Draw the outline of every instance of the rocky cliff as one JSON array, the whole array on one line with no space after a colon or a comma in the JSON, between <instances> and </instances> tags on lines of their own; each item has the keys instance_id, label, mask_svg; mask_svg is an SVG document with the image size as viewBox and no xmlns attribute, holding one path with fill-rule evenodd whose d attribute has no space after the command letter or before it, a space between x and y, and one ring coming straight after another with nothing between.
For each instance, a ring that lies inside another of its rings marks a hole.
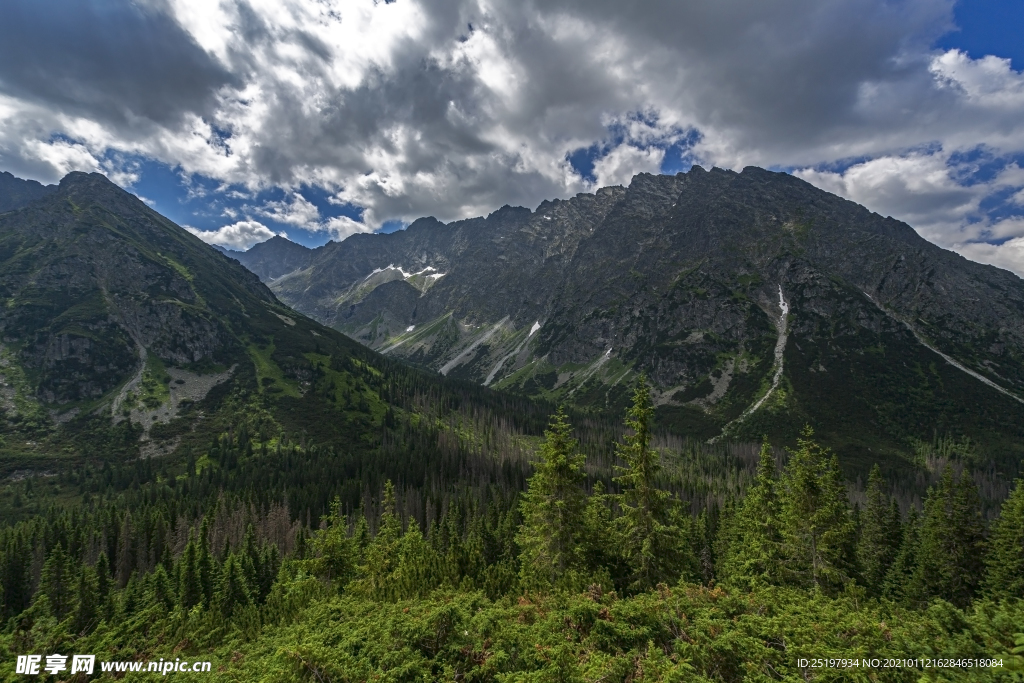
<instances>
[{"instance_id":1,"label":"rocky cliff","mask_svg":"<svg viewBox=\"0 0 1024 683\"><path fill-rule=\"evenodd\" d=\"M390 356L494 387L594 406L620 406L626 386L642 371L653 381L662 423L709 438L793 432L806 422L834 431L835 440L862 444L902 443L944 432L987 434L999 442L1016 439L1024 394L1024 281L1011 273L972 262L924 241L910 226L820 190L790 175L749 168L740 173L697 168L675 176L637 175L629 185L542 204L534 211L506 206L487 217L446 224L427 218L391 235L357 235L314 251L309 265L275 280L270 287L288 304Z\"/></svg>"},{"instance_id":2,"label":"rocky cliff","mask_svg":"<svg viewBox=\"0 0 1024 683\"><path fill-rule=\"evenodd\" d=\"M216 412L230 422L239 405L264 415L266 427L319 436L322 441L350 437L384 413L379 397L367 389L367 379L382 374L370 366L380 358L348 338L290 310L250 271L158 214L99 174L72 173L52 192L0 216L0 364L0 469L31 454L37 439L48 440L47 452L90 452L105 458L104 446L117 440L129 452L143 446L143 455L156 455L172 447L204 417ZM332 392L345 397L363 397L340 405ZM200 403L215 394L221 397L212 403ZM313 380L321 380L321 391L314 390ZM5 433L20 434L16 439L3 439Z\"/></svg>"}]
</instances>

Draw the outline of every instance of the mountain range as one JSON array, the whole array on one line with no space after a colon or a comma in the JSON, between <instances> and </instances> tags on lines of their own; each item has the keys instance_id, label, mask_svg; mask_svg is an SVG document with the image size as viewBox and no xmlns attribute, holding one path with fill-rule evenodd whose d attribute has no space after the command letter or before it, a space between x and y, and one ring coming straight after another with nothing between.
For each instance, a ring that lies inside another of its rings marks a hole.
<instances>
[{"instance_id":1,"label":"mountain range","mask_svg":"<svg viewBox=\"0 0 1024 683\"><path fill-rule=\"evenodd\" d=\"M384 397L386 385L407 376L390 362L339 333L301 315L281 303L257 277L98 174L73 173L51 188L5 179L0 194L9 210L0 214L0 378L0 471L44 471L65 457L95 459L164 455L177 449L184 438L194 446L206 431L235 430L241 422L265 432L264 439L289 434L353 452L377 447L378 431L389 410L397 410L397 399Z\"/></svg>"},{"instance_id":2,"label":"mountain range","mask_svg":"<svg viewBox=\"0 0 1024 683\"><path fill-rule=\"evenodd\" d=\"M542 203L536 210L505 206L488 216L446 223L423 217L397 233L358 235L311 250L278 237L242 253L213 249L98 174L70 173L57 187L0 177L0 276L0 404L7 429L73 441L84 449L128 449L152 455L170 451L204 418L259 400L277 428L333 443L370 443L386 414L399 409L387 387L411 365L428 371L417 380L440 391L446 378L599 415L620 415L640 374L651 384L660 430L703 440L792 442L806 424L856 468L882 458L903 462L942 441L1012 466L1024 456L1024 282L1009 272L969 261L923 240L910 226L824 192L790 175L749 168L740 173L696 168L675 176L637 175L629 185ZM10 457L10 464L36 447L28 436Z\"/></svg>"},{"instance_id":3,"label":"mountain range","mask_svg":"<svg viewBox=\"0 0 1024 683\"><path fill-rule=\"evenodd\" d=\"M609 187L566 200L545 201L535 210L506 206L487 216L445 224L426 217L393 234L359 234L311 251L278 237L235 257L258 273L282 302L388 356L497 389L600 409L621 409L629 387L642 372L652 384L662 426L705 439L791 437L806 423L819 428L833 445L868 458L873 450L906 451L912 444L946 434L969 437L1007 453L1017 453L1024 412L1024 281L1010 272L968 261L921 238L910 226L823 191L788 174L748 167L739 173L696 166L684 175L636 175L628 187Z\"/></svg>"}]
</instances>

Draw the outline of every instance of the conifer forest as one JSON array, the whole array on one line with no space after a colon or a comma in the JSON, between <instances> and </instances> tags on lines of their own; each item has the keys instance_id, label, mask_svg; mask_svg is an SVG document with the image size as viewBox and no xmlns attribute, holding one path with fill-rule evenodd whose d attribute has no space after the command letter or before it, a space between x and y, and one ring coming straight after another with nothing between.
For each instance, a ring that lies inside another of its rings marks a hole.
<instances>
[{"instance_id":1,"label":"conifer forest","mask_svg":"<svg viewBox=\"0 0 1024 683\"><path fill-rule=\"evenodd\" d=\"M281 429L254 394L228 397L234 408L199 428L183 460L137 459L16 480L7 486L0 537L1 650L5 660L26 652L90 652L109 659L204 657L213 661L217 681L1012 681L1024 675L1024 485L1019 479L997 507L982 489L992 484L946 444L929 446L926 485L887 476L875 464L865 481L848 485L835 455L807 427L789 448L752 444L710 445L667 437L653 431L654 408L645 378L640 377L620 421L524 402L464 384L427 382L419 372L397 368L375 388L392 402L375 439L325 447ZM814 668L815 659L939 661L945 658L1001 660L1000 667Z\"/></svg>"},{"instance_id":2,"label":"conifer forest","mask_svg":"<svg viewBox=\"0 0 1024 683\"><path fill-rule=\"evenodd\" d=\"M1024 0L0 0L0 683L1024 683Z\"/></svg>"}]
</instances>

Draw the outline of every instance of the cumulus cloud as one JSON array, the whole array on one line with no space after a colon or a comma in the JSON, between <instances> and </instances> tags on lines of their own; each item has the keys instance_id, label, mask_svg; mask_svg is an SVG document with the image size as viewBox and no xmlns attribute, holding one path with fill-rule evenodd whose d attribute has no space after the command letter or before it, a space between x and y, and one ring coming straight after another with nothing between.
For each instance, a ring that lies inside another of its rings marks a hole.
<instances>
[{"instance_id":1,"label":"cumulus cloud","mask_svg":"<svg viewBox=\"0 0 1024 683\"><path fill-rule=\"evenodd\" d=\"M318 229L320 221L320 213L318 208L311 202L297 192L293 192L286 200L268 202L255 209L255 213L278 222L292 225L310 230Z\"/></svg>"},{"instance_id":2,"label":"cumulus cloud","mask_svg":"<svg viewBox=\"0 0 1024 683\"><path fill-rule=\"evenodd\" d=\"M900 219L915 227L922 236L939 245L954 250L971 259L1001 266L1024 276L1024 253L1016 239L1024 237L1024 216L993 218L983 210L982 201L1008 191L1012 193L1006 204L1012 206L1024 191L1024 169L1011 161L985 180L962 182L978 166L975 161L958 160L954 155L939 149L926 152L915 152L900 156L885 156L852 165L841 173L811 169L798 169L794 174L817 186L867 206L879 213Z\"/></svg>"},{"instance_id":3,"label":"cumulus cloud","mask_svg":"<svg viewBox=\"0 0 1024 683\"><path fill-rule=\"evenodd\" d=\"M351 235L361 233L371 232L372 228L364 223L358 222L350 218L343 216L331 218L322 225L322 229L329 233L334 241L341 241Z\"/></svg>"},{"instance_id":4,"label":"cumulus cloud","mask_svg":"<svg viewBox=\"0 0 1024 683\"><path fill-rule=\"evenodd\" d=\"M633 175L639 172L657 173L660 168L664 155L664 150L654 147L643 149L628 144L624 144L615 148L594 163L595 184L601 187L613 185L628 185Z\"/></svg>"},{"instance_id":5,"label":"cumulus cloud","mask_svg":"<svg viewBox=\"0 0 1024 683\"><path fill-rule=\"evenodd\" d=\"M205 242L240 251L247 250L255 244L268 240L278 234L287 236L283 233L275 233L264 225L256 221L248 220L242 220L215 230L203 231L185 225L185 229Z\"/></svg>"},{"instance_id":6,"label":"cumulus cloud","mask_svg":"<svg viewBox=\"0 0 1024 683\"><path fill-rule=\"evenodd\" d=\"M1024 237L1019 237L997 245L988 243L978 242L957 246L956 251L967 258L978 262L996 266L1013 272L1024 278Z\"/></svg>"},{"instance_id":7,"label":"cumulus cloud","mask_svg":"<svg viewBox=\"0 0 1024 683\"><path fill-rule=\"evenodd\" d=\"M262 219L340 236L377 228L385 221L432 215L444 220L486 213L505 203L534 206L542 200L628 181L633 173L661 169L669 148L693 131L685 153L695 162L738 169L747 164L796 169L809 181L906 220L943 245L988 239L998 221L984 214L994 191L1010 206L1011 181L965 178L968 153L981 148L1008 167L1024 150L1024 77L1006 60L931 49L937 37L952 28L952 0L783 0L769 4L752 0L649 0L642 8L611 0L494 3L489 0L277 0L117 0L54 11L55 0L10 0L0 14L0 166L50 183L72 167L118 173L110 152L139 155L249 191L282 187L285 199L244 210L246 220ZM319 187L339 202L362 208L362 220L325 219L295 191L302 186ZM577 150L592 150L592 173L582 173L568 161Z\"/></svg>"},{"instance_id":8,"label":"cumulus cloud","mask_svg":"<svg viewBox=\"0 0 1024 683\"><path fill-rule=\"evenodd\" d=\"M952 175L947 154L922 152L898 156L884 156L853 165L841 173L808 169L797 170L794 174L817 186L859 203L867 205L880 214L893 216L914 226L923 234L933 240L949 237L961 228L969 217L977 213L980 201L990 191L986 184L967 186L958 183Z\"/></svg>"}]
</instances>

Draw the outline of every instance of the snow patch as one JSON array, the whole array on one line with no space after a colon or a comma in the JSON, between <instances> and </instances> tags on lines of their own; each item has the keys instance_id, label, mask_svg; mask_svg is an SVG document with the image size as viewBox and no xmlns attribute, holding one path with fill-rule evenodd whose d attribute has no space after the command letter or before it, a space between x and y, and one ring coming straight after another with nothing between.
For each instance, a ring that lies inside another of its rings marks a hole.
<instances>
[{"instance_id":1,"label":"snow patch","mask_svg":"<svg viewBox=\"0 0 1024 683\"><path fill-rule=\"evenodd\" d=\"M417 326L413 325L411 325L406 328L406 332L412 332L415 328Z\"/></svg>"},{"instance_id":2,"label":"snow patch","mask_svg":"<svg viewBox=\"0 0 1024 683\"><path fill-rule=\"evenodd\" d=\"M439 273L435 267L431 266L427 266L420 270L415 272L406 272L403 267L390 264L384 268L376 268L368 275L364 278L364 282L379 273L390 271L396 271L406 280L416 276L422 276L435 281L445 275L445 273Z\"/></svg>"},{"instance_id":3,"label":"snow patch","mask_svg":"<svg viewBox=\"0 0 1024 683\"><path fill-rule=\"evenodd\" d=\"M774 352L774 372L771 384L766 393L737 418L726 425L719 436L712 438L709 442L714 443L723 437L730 426L741 422L761 407L777 388L781 380L784 368L783 363L785 349L788 337L788 329L787 324L790 307L784 298L782 288L779 284L779 307L781 312L779 317L776 321L778 336Z\"/></svg>"},{"instance_id":4,"label":"snow patch","mask_svg":"<svg viewBox=\"0 0 1024 683\"><path fill-rule=\"evenodd\" d=\"M527 338L529 338L540 329L541 325L540 325L539 321L536 321L532 326Z\"/></svg>"},{"instance_id":5,"label":"snow patch","mask_svg":"<svg viewBox=\"0 0 1024 683\"><path fill-rule=\"evenodd\" d=\"M364 281L368 280L369 278L378 273L394 268L393 264L383 268L376 268L369 274L364 278Z\"/></svg>"},{"instance_id":6,"label":"snow patch","mask_svg":"<svg viewBox=\"0 0 1024 683\"><path fill-rule=\"evenodd\" d=\"M756 411L771 395L779 385L783 372L783 357L788 335L787 322L789 307L783 296L781 285L779 285L779 305L781 312L777 325L779 334L774 352L775 366L775 371L770 388L740 419Z\"/></svg>"}]
</instances>

